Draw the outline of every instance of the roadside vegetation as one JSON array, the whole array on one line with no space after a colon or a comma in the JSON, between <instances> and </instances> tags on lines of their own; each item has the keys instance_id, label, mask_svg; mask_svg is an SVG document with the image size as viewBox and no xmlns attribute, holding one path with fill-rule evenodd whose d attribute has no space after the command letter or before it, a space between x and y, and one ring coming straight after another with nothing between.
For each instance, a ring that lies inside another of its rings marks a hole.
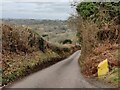
<instances>
[{"instance_id":1,"label":"roadside vegetation","mask_svg":"<svg viewBox=\"0 0 120 90\"><path fill-rule=\"evenodd\" d=\"M78 14L69 18L70 25L71 27L74 26L78 32L77 36L79 37L79 40L81 44L81 56L79 60L79 63L82 68L82 72L85 76L90 77L97 77L97 67L99 63L107 58L108 59L109 67L110 72L107 74L103 80L110 82L115 85L118 86L120 81L119 76L120 70L119 72L120 66L120 62L118 50L120 49L119 42L120 44L120 2L116 3L112 2L100 2L80 2L82 3L73 4L73 6L75 6L77 13Z\"/></svg>"},{"instance_id":2,"label":"roadside vegetation","mask_svg":"<svg viewBox=\"0 0 120 90\"><path fill-rule=\"evenodd\" d=\"M2 84L2 28L0 28L0 87ZM1 21L0 23L1 25Z\"/></svg>"},{"instance_id":3,"label":"roadside vegetation","mask_svg":"<svg viewBox=\"0 0 120 90\"><path fill-rule=\"evenodd\" d=\"M3 66L2 69L3 73L2 78L2 85L5 85L19 79L25 77L23 76L29 75L29 74L47 67L57 62L66 58L67 57L79 48L78 46L58 46L49 42L45 40L36 32L32 29L31 29L26 26L22 26L11 24L2 23L0 27L2 28L2 65Z\"/></svg>"}]
</instances>

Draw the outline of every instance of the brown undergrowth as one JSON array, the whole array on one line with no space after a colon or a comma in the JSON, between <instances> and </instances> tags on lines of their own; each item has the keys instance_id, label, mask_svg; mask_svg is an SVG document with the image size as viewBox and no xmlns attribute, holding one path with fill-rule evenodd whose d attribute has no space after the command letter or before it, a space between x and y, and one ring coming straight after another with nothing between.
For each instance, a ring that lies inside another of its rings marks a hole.
<instances>
[{"instance_id":1,"label":"brown undergrowth","mask_svg":"<svg viewBox=\"0 0 120 90\"><path fill-rule=\"evenodd\" d=\"M75 16L75 24L77 28L78 33L80 33L79 39L80 38L82 38L80 42L81 44L81 55L79 61L79 63L82 69L82 73L86 76L88 77L92 77L97 76L97 67L99 63L106 59L108 59L109 66L110 72L115 68L120 68L120 59L118 53L119 48L120 50L119 42L120 44L120 26L119 17L110 21L108 22L110 23L102 22L104 23L98 22L97 23L93 21L88 19L89 20L85 20L80 16Z\"/></svg>"},{"instance_id":2,"label":"brown undergrowth","mask_svg":"<svg viewBox=\"0 0 120 90\"><path fill-rule=\"evenodd\" d=\"M116 47L119 45L115 45L115 48L114 45L110 47L108 46L110 45L104 45L102 46L101 46L97 48L94 50L94 54L90 54L84 62L83 66L83 70L82 71L84 75L89 76L97 76L97 67L99 63L106 59L108 59L109 67L110 71L111 70L115 67L120 67L120 61L118 57L119 57L118 54L118 49L120 49L119 47Z\"/></svg>"}]
</instances>

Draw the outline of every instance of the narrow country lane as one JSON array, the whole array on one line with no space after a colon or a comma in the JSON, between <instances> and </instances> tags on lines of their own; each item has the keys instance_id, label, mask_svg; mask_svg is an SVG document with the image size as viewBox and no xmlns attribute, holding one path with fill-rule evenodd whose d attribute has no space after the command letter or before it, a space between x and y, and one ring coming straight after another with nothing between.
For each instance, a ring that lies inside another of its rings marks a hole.
<instances>
[{"instance_id":1,"label":"narrow country lane","mask_svg":"<svg viewBox=\"0 0 120 90\"><path fill-rule=\"evenodd\" d=\"M107 88L111 86L107 85L106 85L103 83L96 81L93 80L93 81L91 80L92 84L87 81L82 75L80 72L80 68L78 62L79 57L80 55L80 51L78 51L76 52L68 58L62 61L57 63L58 64L52 65L52 66L37 72L21 80L14 83L14 84L7 86L10 88ZM95 84L92 82L94 81L95 83Z\"/></svg>"}]
</instances>

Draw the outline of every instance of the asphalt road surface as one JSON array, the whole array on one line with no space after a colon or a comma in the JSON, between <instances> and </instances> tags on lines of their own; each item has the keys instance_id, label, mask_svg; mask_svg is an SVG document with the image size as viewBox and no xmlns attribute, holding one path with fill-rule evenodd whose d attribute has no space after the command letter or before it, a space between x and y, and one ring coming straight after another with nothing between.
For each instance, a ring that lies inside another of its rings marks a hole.
<instances>
[{"instance_id":1,"label":"asphalt road surface","mask_svg":"<svg viewBox=\"0 0 120 90\"><path fill-rule=\"evenodd\" d=\"M95 80L91 80L89 81L83 77L81 73L80 72L80 68L78 62L79 57L80 55L80 51L78 51L76 52L68 58L51 66L47 68L37 72L21 80L16 82L9 86L9 88L110 88L110 86L103 83Z\"/></svg>"}]
</instances>

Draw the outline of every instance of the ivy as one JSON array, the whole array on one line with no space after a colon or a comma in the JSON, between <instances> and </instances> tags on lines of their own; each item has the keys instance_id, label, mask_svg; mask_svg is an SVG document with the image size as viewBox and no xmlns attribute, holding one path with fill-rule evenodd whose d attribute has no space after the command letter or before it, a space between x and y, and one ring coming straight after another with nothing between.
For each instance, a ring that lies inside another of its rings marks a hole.
<instances>
[{"instance_id":1,"label":"ivy","mask_svg":"<svg viewBox=\"0 0 120 90\"><path fill-rule=\"evenodd\" d=\"M83 2L79 3L76 7L76 10L77 12L84 20L89 19L96 21L99 20L99 21L104 20L105 21L109 21L113 19L115 17L119 16L120 14L120 2L117 3L113 2L100 2L102 3L98 2L100 3L94 2ZM101 20L100 19L101 17Z\"/></svg>"}]
</instances>

